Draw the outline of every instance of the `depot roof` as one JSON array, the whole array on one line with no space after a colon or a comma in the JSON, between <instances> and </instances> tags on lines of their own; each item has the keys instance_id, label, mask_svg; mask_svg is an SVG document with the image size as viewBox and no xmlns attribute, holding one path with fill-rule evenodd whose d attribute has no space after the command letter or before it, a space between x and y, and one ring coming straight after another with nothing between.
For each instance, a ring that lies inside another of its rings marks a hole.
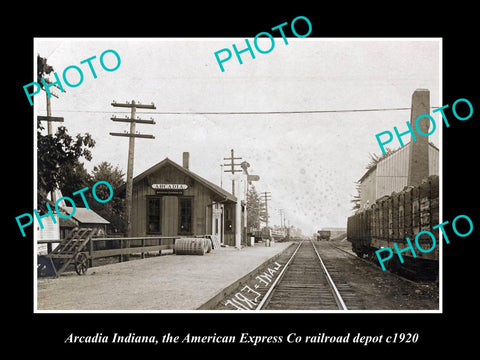
<instances>
[{"instance_id":1,"label":"depot roof","mask_svg":"<svg viewBox=\"0 0 480 360\"><path fill-rule=\"evenodd\" d=\"M81 223L86 224L109 224L111 223L99 215L91 209L82 208L80 207L76 207L75 212L72 217ZM72 214L73 208L71 207L62 207L62 209L69 214Z\"/></svg>"},{"instance_id":2,"label":"depot roof","mask_svg":"<svg viewBox=\"0 0 480 360\"><path fill-rule=\"evenodd\" d=\"M223 197L227 200L234 202L237 202L237 198L232 194L225 190L219 186L207 180L191 171L176 163L167 157L163 160L140 174L133 178L133 183L140 181L149 175L158 171L162 168L168 165L172 166L179 171L190 177L215 193ZM125 184L118 189L121 191L125 188Z\"/></svg>"}]
</instances>

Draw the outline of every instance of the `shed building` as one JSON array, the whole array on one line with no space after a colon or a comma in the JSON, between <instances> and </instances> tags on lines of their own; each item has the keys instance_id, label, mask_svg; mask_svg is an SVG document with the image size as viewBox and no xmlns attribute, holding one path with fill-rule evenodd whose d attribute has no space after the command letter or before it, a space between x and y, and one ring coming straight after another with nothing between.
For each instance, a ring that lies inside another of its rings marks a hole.
<instances>
[{"instance_id":1,"label":"shed building","mask_svg":"<svg viewBox=\"0 0 480 360\"><path fill-rule=\"evenodd\" d=\"M381 160L375 165L370 168L359 180L360 188L360 209L368 208L372 204L378 199L386 195L391 195L392 192L401 192L408 183L408 172L411 143L410 142L396 151L389 156ZM428 152L428 176L433 175L439 175L439 149L433 145L429 143Z\"/></svg>"},{"instance_id":2,"label":"shed building","mask_svg":"<svg viewBox=\"0 0 480 360\"><path fill-rule=\"evenodd\" d=\"M359 181L360 187L360 210L370 207L376 200L381 198L394 192L400 192L407 186L416 186L420 185L422 181L432 175L439 175L439 149L430 143L427 136L424 135L429 133L430 121L427 117L422 115L430 113L430 93L428 89L416 89L412 95L412 103L410 119L410 126L415 137L411 141L380 161L366 172Z\"/></svg>"},{"instance_id":3,"label":"shed building","mask_svg":"<svg viewBox=\"0 0 480 360\"><path fill-rule=\"evenodd\" d=\"M60 234L62 239L65 238L67 232L72 229L76 227L83 228L91 228L97 230L96 237L102 237L106 236L107 232L107 226L111 223L99 215L91 209L84 208L80 207L76 207L73 216L67 219L60 218ZM74 208L70 207L62 207L63 212L68 214L72 214Z\"/></svg>"}]
</instances>

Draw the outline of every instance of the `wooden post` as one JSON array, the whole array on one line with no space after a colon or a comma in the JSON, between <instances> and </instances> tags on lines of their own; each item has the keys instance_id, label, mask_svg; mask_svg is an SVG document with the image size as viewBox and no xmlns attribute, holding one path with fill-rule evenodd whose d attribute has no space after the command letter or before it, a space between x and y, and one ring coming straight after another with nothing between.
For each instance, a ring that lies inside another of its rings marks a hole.
<instances>
[{"instance_id":1,"label":"wooden post","mask_svg":"<svg viewBox=\"0 0 480 360\"><path fill-rule=\"evenodd\" d=\"M133 176L134 156L135 138L130 136L129 141L128 163L127 168L126 191L126 209L127 231L127 237L132 237L132 207L133 185ZM136 109L134 106L136 101L132 101L131 115L131 119L135 118ZM135 134L135 123L133 120L130 124L130 134ZM128 240L125 244L127 248L130 247L130 243ZM124 259L129 260L129 254L126 254Z\"/></svg>"},{"instance_id":2,"label":"wooden post","mask_svg":"<svg viewBox=\"0 0 480 360\"><path fill-rule=\"evenodd\" d=\"M154 135L144 135L135 133L135 128L136 122L140 123L155 124L154 120L147 120L135 119L136 112L136 108L156 109L155 105L145 105L137 104L133 100L131 104L118 104L114 102L111 105L115 107L127 107L131 109L131 114L130 119L117 119L115 116L110 119L114 121L130 122L130 133L110 133L110 135L117 136L125 136L129 137L129 146L127 170L126 189L126 207L127 237L132 237L132 206L133 184L134 153L135 141L135 137L148 138L154 138ZM126 240L125 247L130 247L130 242ZM124 255L124 260L128 260L129 254Z\"/></svg>"},{"instance_id":3,"label":"wooden post","mask_svg":"<svg viewBox=\"0 0 480 360\"><path fill-rule=\"evenodd\" d=\"M93 238L91 238L89 242L89 267L93 267L93 252L94 248L93 243Z\"/></svg>"},{"instance_id":4,"label":"wooden post","mask_svg":"<svg viewBox=\"0 0 480 360\"><path fill-rule=\"evenodd\" d=\"M231 149L231 158L224 158L224 160L230 160L232 161L228 164L224 164L224 166L230 166L230 169L228 170L224 170L224 172L231 172L233 177L234 173L235 175L235 172L242 172L242 170L237 170L236 171L235 166L239 166L242 164L235 164L235 162L234 161L238 159L243 159L240 157L234 157L234 149ZM232 179L232 194L235 195L235 182L233 178Z\"/></svg>"},{"instance_id":5,"label":"wooden post","mask_svg":"<svg viewBox=\"0 0 480 360\"><path fill-rule=\"evenodd\" d=\"M237 198L237 202L235 210L235 247L241 248L241 202L240 198ZM239 160L243 158L239 157L234 157L234 149L231 149L231 158L224 158L224 160L230 160L230 163L224 164L224 166L230 166L230 170L224 170L224 172L231 172L232 176L232 194L235 195L235 181L233 177L236 172L242 172L242 170L235 169L235 166L239 166L242 164L236 164L234 160Z\"/></svg>"},{"instance_id":6,"label":"wooden post","mask_svg":"<svg viewBox=\"0 0 480 360\"><path fill-rule=\"evenodd\" d=\"M46 91L46 106L47 116L37 116L37 121L47 121L47 127L48 135L52 135L53 133L52 126L52 122L63 122L65 118L61 117L52 117L51 114L51 103L50 98ZM55 190L51 192L51 199L53 203L56 203L56 197Z\"/></svg>"},{"instance_id":7,"label":"wooden post","mask_svg":"<svg viewBox=\"0 0 480 360\"><path fill-rule=\"evenodd\" d=\"M120 249L123 249L123 239L120 238ZM122 262L123 260L123 256L121 253L119 256L119 262Z\"/></svg>"},{"instance_id":8,"label":"wooden post","mask_svg":"<svg viewBox=\"0 0 480 360\"><path fill-rule=\"evenodd\" d=\"M265 210L266 226L267 230L269 226L268 217L269 217L268 212L268 200L271 200L271 193L269 192L264 192L264 196Z\"/></svg>"}]
</instances>

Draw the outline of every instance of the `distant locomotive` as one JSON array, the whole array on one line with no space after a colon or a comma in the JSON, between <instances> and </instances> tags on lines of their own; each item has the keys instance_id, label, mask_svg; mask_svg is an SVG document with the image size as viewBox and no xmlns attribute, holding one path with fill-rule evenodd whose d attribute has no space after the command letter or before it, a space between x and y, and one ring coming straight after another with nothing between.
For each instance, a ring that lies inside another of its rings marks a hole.
<instances>
[{"instance_id":1,"label":"distant locomotive","mask_svg":"<svg viewBox=\"0 0 480 360\"><path fill-rule=\"evenodd\" d=\"M318 241L322 240L329 241L331 236L331 231L329 230L318 230L317 233L317 239Z\"/></svg>"},{"instance_id":2,"label":"distant locomotive","mask_svg":"<svg viewBox=\"0 0 480 360\"><path fill-rule=\"evenodd\" d=\"M417 187L406 187L399 193L393 193L389 196L385 196L379 199L368 209L362 210L347 219L347 238L352 244L352 249L358 256L379 263L375 251L384 247L393 248L393 242L401 249L408 247L405 238L413 239L420 231L427 230L434 234L437 240L439 230L431 228L439 223L439 179L438 175L433 175ZM384 264L390 271L412 273L430 278L438 276L439 258L439 251L437 246L435 250L427 253L417 252L415 258L409 250L402 253L404 261L403 265L397 256L393 257ZM423 248L431 247L432 239L426 234L421 234L419 242Z\"/></svg>"}]
</instances>

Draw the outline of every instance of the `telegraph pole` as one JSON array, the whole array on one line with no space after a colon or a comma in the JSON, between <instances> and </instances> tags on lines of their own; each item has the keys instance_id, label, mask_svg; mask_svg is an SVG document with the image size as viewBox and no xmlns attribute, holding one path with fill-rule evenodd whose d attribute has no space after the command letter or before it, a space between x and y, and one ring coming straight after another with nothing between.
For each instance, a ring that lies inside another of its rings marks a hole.
<instances>
[{"instance_id":1,"label":"telegraph pole","mask_svg":"<svg viewBox=\"0 0 480 360\"><path fill-rule=\"evenodd\" d=\"M235 160L243 159L240 157L234 157L234 151L235 150L231 149L231 157L229 158L224 158L224 160L230 160L230 163L224 164L224 166L230 166L230 169L228 170L224 170L224 172L231 172L233 176L235 173L236 172L242 172L242 170L235 169L235 166L241 166L241 164L237 164L236 165ZM232 194L235 195L235 181L236 180L232 179Z\"/></svg>"},{"instance_id":2,"label":"telegraph pole","mask_svg":"<svg viewBox=\"0 0 480 360\"><path fill-rule=\"evenodd\" d=\"M277 209L279 210L280 218L280 223L281 223L280 225L282 230L284 230L284 223L283 219L284 215L284 209Z\"/></svg>"},{"instance_id":3,"label":"telegraph pole","mask_svg":"<svg viewBox=\"0 0 480 360\"><path fill-rule=\"evenodd\" d=\"M47 121L47 129L48 135L52 135L53 133L52 126L52 122L64 122L64 118L62 117L52 117L51 114L51 106L50 97L49 97L47 92L45 90L46 100L46 104L47 116L37 116L37 121ZM55 189L51 193L51 198L52 202L56 203L56 198ZM58 97L55 93L49 93L53 96ZM51 82L47 81L45 81L49 84Z\"/></svg>"},{"instance_id":4,"label":"telegraph pole","mask_svg":"<svg viewBox=\"0 0 480 360\"><path fill-rule=\"evenodd\" d=\"M241 232L242 234L241 221L242 210L241 199L241 195L240 193L238 197L237 195L237 200L235 210L235 247L239 249L241 248ZM235 183L234 174L238 172L243 172L243 170L237 169L236 170L235 166L241 166L241 164L235 163L235 160L240 160L242 157L235 157L233 148L231 151L231 158L224 158L224 160L230 160L230 162L223 165L231 168L223 171L232 173L232 194L235 195Z\"/></svg>"},{"instance_id":5,"label":"telegraph pole","mask_svg":"<svg viewBox=\"0 0 480 360\"><path fill-rule=\"evenodd\" d=\"M221 170L220 185L223 190L223 169L224 165L222 164L220 164Z\"/></svg>"},{"instance_id":6,"label":"telegraph pole","mask_svg":"<svg viewBox=\"0 0 480 360\"><path fill-rule=\"evenodd\" d=\"M265 219L266 217L266 227L268 230L269 225L268 220L269 215L268 214L268 200L271 200L271 193L269 192L265 192L263 193L264 197L264 201L266 214Z\"/></svg>"},{"instance_id":7,"label":"telegraph pole","mask_svg":"<svg viewBox=\"0 0 480 360\"><path fill-rule=\"evenodd\" d=\"M132 238L132 204L133 182L134 152L135 138L145 138L154 139L154 135L139 134L135 132L136 123L143 124L155 124L154 119L146 120L135 118L136 114L136 109L156 109L155 104L147 105L143 105L134 101L130 103L126 102L126 104L113 102L110 104L115 107L131 108L131 114L130 118L127 117L123 118L119 118L112 116L111 120L118 122L126 122L130 123L130 132L118 133L110 132L110 135L117 136L129 137L129 147L126 184L126 208L127 230L127 236Z\"/></svg>"},{"instance_id":8,"label":"telegraph pole","mask_svg":"<svg viewBox=\"0 0 480 360\"><path fill-rule=\"evenodd\" d=\"M37 116L37 120L40 121L47 121L47 127L48 135L52 135L53 134L52 127L52 122L64 122L64 118L62 117L52 117L51 114L51 108L50 99L46 93L47 97L47 116ZM53 94L52 92L52 95L57 96Z\"/></svg>"}]
</instances>

